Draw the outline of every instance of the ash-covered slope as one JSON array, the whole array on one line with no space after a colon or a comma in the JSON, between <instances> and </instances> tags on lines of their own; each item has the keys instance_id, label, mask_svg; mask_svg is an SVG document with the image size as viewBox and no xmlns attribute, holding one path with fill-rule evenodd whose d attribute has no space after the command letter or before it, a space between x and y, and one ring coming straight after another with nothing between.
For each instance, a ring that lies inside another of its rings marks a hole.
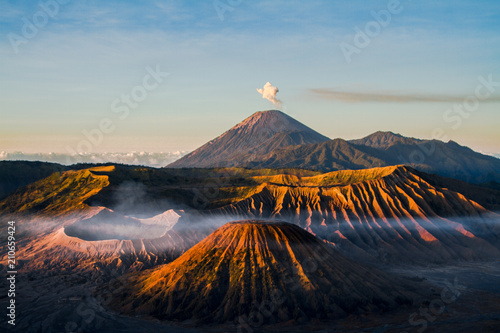
<instances>
[{"instance_id":1,"label":"ash-covered slope","mask_svg":"<svg viewBox=\"0 0 500 333\"><path fill-rule=\"evenodd\" d=\"M314 318L337 318L363 311L379 312L410 303L416 295L415 288L372 268L368 268L347 259L325 243L297 226L282 222L238 221L224 225L170 264L132 275L123 289L114 294L110 304L125 313L151 315L161 319L178 320L193 319L199 323L222 322L238 322L242 325L258 304L272 305L269 315L264 318L264 322L282 322L291 320Z\"/></svg>"},{"instance_id":2,"label":"ash-covered slope","mask_svg":"<svg viewBox=\"0 0 500 333\"><path fill-rule=\"evenodd\" d=\"M180 168L191 167L228 167L240 165L244 162L252 160L260 155L268 153L275 149L283 147L323 142L330 139L313 130L282 112L277 110L269 110L255 113L220 136L214 139L187 155L167 166L170 167Z\"/></svg>"}]
</instances>

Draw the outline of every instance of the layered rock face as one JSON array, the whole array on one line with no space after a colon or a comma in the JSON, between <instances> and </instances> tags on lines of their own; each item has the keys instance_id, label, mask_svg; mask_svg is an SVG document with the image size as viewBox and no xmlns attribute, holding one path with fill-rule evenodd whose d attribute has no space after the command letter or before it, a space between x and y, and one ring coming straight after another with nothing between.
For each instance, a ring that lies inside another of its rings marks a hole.
<instances>
[{"instance_id":1,"label":"layered rock face","mask_svg":"<svg viewBox=\"0 0 500 333\"><path fill-rule=\"evenodd\" d=\"M248 197L235 203L209 211L208 214L283 219L298 224L316 235L333 243L349 252L355 253L362 257L375 256L385 261L397 260L437 262L450 259L475 259L500 255L500 216L489 211L476 202L455 191L434 185L425 179L425 175L405 166L396 166L354 171L339 171L311 177L268 177L256 192Z\"/></svg>"}]
</instances>

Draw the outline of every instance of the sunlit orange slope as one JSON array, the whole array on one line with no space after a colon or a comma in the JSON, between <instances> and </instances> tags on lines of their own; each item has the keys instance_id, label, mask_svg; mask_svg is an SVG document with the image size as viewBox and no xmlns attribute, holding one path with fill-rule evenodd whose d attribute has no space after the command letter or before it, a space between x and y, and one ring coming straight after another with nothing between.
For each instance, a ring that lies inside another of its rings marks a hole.
<instances>
[{"instance_id":1,"label":"sunlit orange slope","mask_svg":"<svg viewBox=\"0 0 500 333\"><path fill-rule=\"evenodd\" d=\"M280 222L238 221L224 225L170 264L131 275L125 288L116 293L110 304L129 314L152 315L162 319L186 320L191 319L201 322L223 322L240 320L254 311L256 304L272 304L273 311L264 320L268 322L305 318L338 318L357 311L378 311L396 307L404 303L409 303L414 296L413 287L407 286L379 271L367 268L348 260L328 245L296 225Z\"/></svg>"},{"instance_id":2,"label":"sunlit orange slope","mask_svg":"<svg viewBox=\"0 0 500 333\"><path fill-rule=\"evenodd\" d=\"M466 191L469 183L452 190L436 183L436 179L446 183L444 178L421 173L409 167L400 166L350 171L339 171L308 177L276 176L254 177L263 183L246 197L225 206L207 211L208 215L218 216L222 215L264 219L274 218L296 223L319 237L334 243L351 253L357 253L362 256L374 254L383 260L423 261L430 262L452 259L473 259L500 255L500 244L496 235L500 235L500 223L492 223L491 219L500 220L500 216L493 213L458 191Z\"/></svg>"}]
</instances>

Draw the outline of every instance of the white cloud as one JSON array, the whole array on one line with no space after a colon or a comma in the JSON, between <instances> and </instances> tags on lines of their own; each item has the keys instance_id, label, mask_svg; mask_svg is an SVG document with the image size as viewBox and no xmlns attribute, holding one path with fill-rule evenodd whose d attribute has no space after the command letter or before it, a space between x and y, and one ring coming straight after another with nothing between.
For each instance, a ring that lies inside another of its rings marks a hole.
<instances>
[{"instance_id":1,"label":"white cloud","mask_svg":"<svg viewBox=\"0 0 500 333\"><path fill-rule=\"evenodd\" d=\"M178 159L187 153L185 151L153 153L149 152L110 153L92 153L75 155L55 153L35 153L11 152L11 153L0 151L0 160L15 160L38 161L58 163L65 165L79 163L116 163L132 165L141 165L153 167L163 167Z\"/></svg>"}]
</instances>

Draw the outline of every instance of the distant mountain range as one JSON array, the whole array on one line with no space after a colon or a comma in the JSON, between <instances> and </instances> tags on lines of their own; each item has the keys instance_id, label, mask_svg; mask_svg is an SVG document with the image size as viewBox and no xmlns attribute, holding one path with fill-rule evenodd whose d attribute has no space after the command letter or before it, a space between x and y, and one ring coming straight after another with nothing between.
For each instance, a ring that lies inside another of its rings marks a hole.
<instances>
[{"instance_id":1,"label":"distant mountain range","mask_svg":"<svg viewBox=\"0 0 500 333\"><path fill-rule=\"evenodd\" d=\"M500 180L500 159L479 153L451 141L446 143L438 140L424 140L406 137L390 132L377 132L361 139L348 141L341 139L331 140L297 121L280 111L272 110L257 112L233 128L187 155L168 165L169 168L214 167L281 168L302 168L323 171L331 171L351 169L360 169L405 164L422 171L475 183L490 183L491 187L498 187Z\"/></svg>"}]
</instances>

